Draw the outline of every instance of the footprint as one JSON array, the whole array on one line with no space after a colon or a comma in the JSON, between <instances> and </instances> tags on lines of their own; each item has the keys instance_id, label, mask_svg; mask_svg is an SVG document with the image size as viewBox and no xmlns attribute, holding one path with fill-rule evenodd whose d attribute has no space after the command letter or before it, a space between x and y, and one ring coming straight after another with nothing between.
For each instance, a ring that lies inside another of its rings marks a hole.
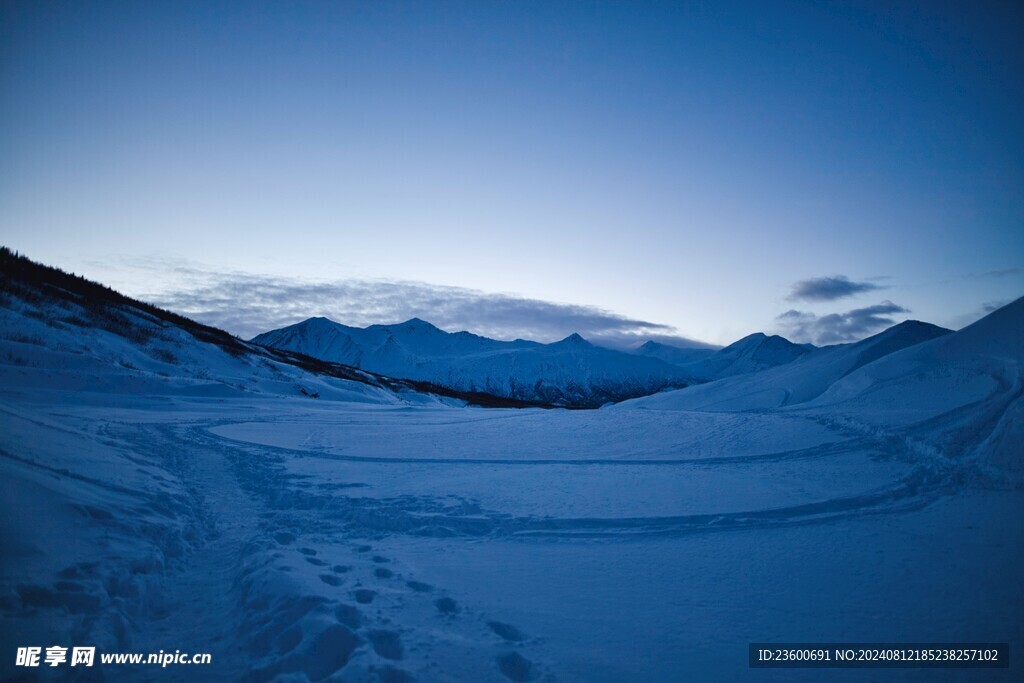
<instances>
[{"instance_id":1,"label":"footprint","mask_svg":"<svg viewBox=\"0 0 1024 683\"><path fill-rule=\"evenodd\" d=\"M531 662L517 653L513 653L508 654L497 657L497 660L500 670L507 678L516 683L526 683L534 678L533 666Z\"/></svg>"},{"instance_id":2,"label":"footprint","mask_svg":"<svg viewBox=\"0 0 1024 683\"><path fill-rule=\"evenodd\" d=\"M65 580L58 580L53 585L58 591L73 592L80 592L85 590L84 586L78 582Z\"/></svg>"},{"instance_id":3,"label":"footprint","mask_svg":"<svg viewBox=\"0 0 1024 683\"><path fill-rule=\"evenodd\" d=\"M435 601L435 606L440 613L450 615L456 614L460 612L460 607L456 601L449 597L444 597Z\"/></svg>"},{"instance_id":4,"label":"footprint","mask_svg":"<svg viewBox=\"0 0 1024 683\"><path fill-rule=\"evenodd\" d=\"M274 535L274 538L278 544L283 545L288 545L294 542L296 538L294 534L287 532L279 532Z\"/></svg>"},{"instance_id":5,"label":"footprint","mask_svg":"<svg viewBox=\"0 0 1024 683\"><path fill-rule=\"evenodd\" d=\"M403 656L403 649L401 641L397 633L383 630L370 631L367 635L371 642L376 653L382 657L393 660L401 660Z\"/></svg>"},{"instance_id":6,"label":"footprint","mask_svg":"<svg viewBox=\"0 0 1024 683\"><path fill-rule=\"evenodd\" d=\"M363 619L362 614L358 609L351 605L345 604L339 604L335 611L335 615L338 621L352 629L357 629L362 623Z\"/></svg>"},{"instance_id":7,"label":"footprint","mask_svg":"<svg viewBox=\"0 0 1024 683\"><path fill-rule=\"evenodd\" d=\"M393 572L389 569L381 567L375 569L374 573L377 578L384 578L384 579L393 577Z\"/></svg>"},{"instance_id":8,"label":"footprint","mask_svg":"<svg viewBox=\"0 0 1024 683\"><path fill-rule=\"evenodd\" d=\"M372 546L368 545L361 545L355 548L355 552L363 553L368 552L372 550Z\"/></svg>"},{"instance_id":9,"label":"footprint","mask_svg":"<svg viewBox=\"0 0 1024 683\"><path fill-rule=\"evenodd\" d=\"M501 622L492 621L487 623L491 630L506 641L517 642L523 641L525 637L515 626Z\"/></svg>"},{"instance_id":10,"label":"footprint","mask_svg":"<svg viewBox=\"0 0 1024 683\"><path fill-rule=\"evenodd\" d=\"M351 571L352 567L343 565L335 565L332 567L332 571L337 574L347 573L347 572Z\"/></svg>"},{"instance_id":11,"label":"footprint","mask_svg":"<svg viewBox=\"0 0 1024 683\"><path fill-rule=\"evenodd\" d=\"M301 641L303 632L299 625L293 625L281 634L277 641L277 653L283 655L289 653L297 647Z\"/></svg>"},{"instance_id":12,"label":"footprint","mask_svg":"<svg viewBox=\"0 0 1024 683\"><path fill-rule=\"evenodd\" d=\"M67 567L63 569L58 573L58 577L66 579L77 579L89 577L95 574L95 570L98 565L98 562L85 562Z\"/></svg>"},{"instance_id":13,"label":"footprint","mask_svg":"<svg viewBox=\"0 0 1024 683\"><path fill-rule=\"evenodd\" d=\"M368 604L372 602L377 594L375 591L368 589L358 589L353 592L356 602L360 604Z\"/></svg>"},{"instance_id":14,"label":"footprint","mask_svg":"<svg viewBox=\"0 0 1024 683\"><path fill-rule=\"evenodd\" d=\"M345 665L355 651L362 643L361 639L349 629L340 624L333 624L322 631L313 642L312 646L313 658L306 670L310 678L317 680L325 678L337 671Z\"/></svg>"},{"instance_id":15,"label":"footprint","mask_svg":"<svg viewBox=\"0 0 1024 683\"><path fill-rule=\"evenodd\" d=\"M56 607L59 603L55 592L50 588L45 586L32 584L18 586L16 589L23 605L34 607Z\"/></svg>"},{"instance_id":16,"label":"footprint","mask_svg":"<svg viewBox=\"0 0 1024 683\"><path fill-rule=\"evenodd\" d=\"M315 549L304 547L299 549L299 552L305 555L309 556L313 556L317 555L317 551Z\"/></svg>"},{"instance_id":17,"label":"footprint","mask_svg":"<svg viewBox=\"0 0 1024 683\"><path fill-rule=\"evenodd\" d=\"M327 562L318 558L312 557L305 557L306 561L311 564L315 566L326 566Z\"/></svg>"},{"instance_id":18,"label":"footprint","mask_svg":"<svg viewBox=\"0 0 1024 683\"><path fill-rule=\"evenodd\" d=\"M383 667L378 673L378 683L414 683L415 679L411 675L404 671L391 667Z\"/></svg>"},{"instance_id":19,"label":"footprint","mask_svg":"<svg viewBox=\"0 0 1024 683\"><path fill-rule=\"evenodd\" d=\"M412 580L407 582L407 586L416 592L428 592L432 590L432 586L428 584L421 582Z\"/></svg>"},{"instance_id":20,"label":"footprint","mask_svg":"<svg viewBox=\"0 0 1024 683\"><path fill-rule=\"evenodd\" d=\"M343 580L332 574L321 574L320 578L324 583L335 587L340 586L343 582Z\"/></svg>"},{"instance_id":21,"label":"footprint","mask_svg":"<svg viewBox=\"0 0 1024 683\"><path fill-rule=\"evenodd\" d=\"M391 561L387 558L379 555L376 555L371 558L374 563L387 563Z\"/></svg>"}]
</instances>

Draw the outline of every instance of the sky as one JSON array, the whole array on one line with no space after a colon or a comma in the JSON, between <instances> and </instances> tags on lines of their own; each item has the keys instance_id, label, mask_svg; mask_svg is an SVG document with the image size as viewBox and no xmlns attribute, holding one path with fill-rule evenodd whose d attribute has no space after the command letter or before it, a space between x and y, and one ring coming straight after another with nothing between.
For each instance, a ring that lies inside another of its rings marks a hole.
<instances>
[{"instance_id":1,"label":"sky","mask_svg":"<svg viewBox=\"0 0 1024 683\"><path fill-rule=\"evenodd\" d=\"M421 317L447 329L551 341L575 332L621 346L646 338L726 344L756 330L822 344L851 341L908 318L958 328L1024 293L1024 57L1020 2L434 2L9 2L0 3L0 242L42 262L73 271L245 336L317 315L359 325Z\"/></svg>"}]
</instances>

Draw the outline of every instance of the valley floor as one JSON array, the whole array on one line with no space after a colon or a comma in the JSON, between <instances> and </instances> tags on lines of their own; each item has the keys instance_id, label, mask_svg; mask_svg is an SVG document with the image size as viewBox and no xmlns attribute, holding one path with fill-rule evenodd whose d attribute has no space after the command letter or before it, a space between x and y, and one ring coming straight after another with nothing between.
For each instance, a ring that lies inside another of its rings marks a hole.
<instances>
[{"instance_id":1,"label":"valley floor","mask_svg":"<svg viewBox=\"0 0 1024 683\"><path fill-rule=\"evenodd\" d=\"M870 430L808 410L733 414L651 410L550 411L363 404L284 398L150 397L18 390L0 395L0 478L3 482L0 575L1 677L25 674L12 660L16 646L96 645L99 651L211 652L209 667L104 666L107 680L602 681L703 680L823 680L822 670L748 670L747 643L754 641L1010 642L1011 658L1024 650L1024 585L1018 577L1024 542L1024 491L986 479L877 428ZM828 670L829 680L1020 680L1020 664L1008 670ZM38 669L42 679L70 671Z\"/></svg>"}]
</instances>

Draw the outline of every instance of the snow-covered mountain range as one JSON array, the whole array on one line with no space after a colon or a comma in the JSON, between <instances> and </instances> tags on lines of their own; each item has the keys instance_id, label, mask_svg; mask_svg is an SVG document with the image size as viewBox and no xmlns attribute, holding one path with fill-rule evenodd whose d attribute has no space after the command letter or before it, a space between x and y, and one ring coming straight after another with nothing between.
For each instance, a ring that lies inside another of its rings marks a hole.
<instances>
[{"instance_id":1,"label":"snow-covered mountain range","mask_svg":"<svg viewBox=\"0 0 1024 683\"><path fill-rule=\"evenodd\" d=\"M608 403L759 371L789 363L816 348L810 345L795 344L779 336L754 333L722 349L706 347L679 347L650 340L630 353L599 347L574 334L558 342L547 344L524 340L500 341L465 332L448 333L419 318L392 325L371 325L365 328L350 327L319 316L290 326L258 335L251 341L272 348L291 351L393 377L425 381L455 390L481 392L502 397L576 407L595 407Z\"/></svg>"},{"instance_id":2,"label":"snow-covered mountain range","mask_svg":"<svg viewBox=\"0 0 1024 683\"><path fill-rule=\"evenodd\" d=\"M415 318L396 325L372 325L365 328L351 327L318 317L256 336L252 342L272 348L291 351L393 377L423 381L460 391L481 392L502 397L574 407L596 407L606 403L651 394L669 388L686 387L695 381L692 373L657 358L636 355L595 346L575 333L558 342L546 344L523 340L499 341L466 332L448 333L425 321Z\"/></svg>"}]
</instances>

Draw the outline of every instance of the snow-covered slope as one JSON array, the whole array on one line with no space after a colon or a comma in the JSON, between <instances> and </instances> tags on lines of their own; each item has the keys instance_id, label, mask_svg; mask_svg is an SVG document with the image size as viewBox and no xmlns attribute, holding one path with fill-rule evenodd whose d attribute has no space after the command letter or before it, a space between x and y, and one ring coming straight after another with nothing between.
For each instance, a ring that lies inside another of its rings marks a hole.
<instances>
[{"instance_id":1,"label":"snow-covered slope","mask_svg":"<svg viewBox=\"0 0 1024 683\"><path fill-rule=\"evenodd\" d=\"M837 381L855 370L891 353L950 333L950 331L927 323L907 321L857 343L825 347L806 352L789 349L788 353L799 353L799 357L789 362L757 372L726 377L716 381L650 397L631 402L631 406L661 409L726 411L761 410L802 403L818 397ZM805 347L790 345L800 349Z\"/></svg>"},{"instance_id":2,"label":"snow-covered slope","mask_svg":"<svg viewBox=\"0 0 1024 683\"><path fill-rule=\"evenodd\" d=\"M288 350L390 376L428 382L460 391L481 392L509 398L578 407L595 407L607 402L651 394L666 389L686 386L692 382L690 373L655 358L643 357L594 346L575 333L560 342L548 344L519 340L510 342L498 341L465 332L447 333L422 320L414 319L395 325L373 325L366 328L353 328L322 318L311 318L301 323L259 335L251 341L272 348Z\"/></svg>"},{"instance_id":3,"label":"snow-covered slope","mask_svg":"<svg viewBox=\"0 0 1024 683\"><path fill-rule=\"evenodd\" d=\"M843 414L848 419L873 429L894 423L913 426L904 430L908 437L926 444L946 457L977 456L984 465L998 471L998 478L1008 477L1024 485L1024 327L1024 297L994 312L963 330L887 355L848 374L808 405L812 408Z\"/></svg>"},{"instance_id":4,"label":"snow-covered slope","mask_svg":"<svg viewBox=\"0 0 1024 683\"><path fill-rule=\"evenodd\" d=\"M0 292L0 379L18 386L33 385L41 388L125 394L170 393L201 396L233 396L239 392L344 401L396 403L437 399L415 395L419 392L438 392L455 399L487 402L487 397L461 395L439 388L397 381L354 368L244 342L222 331L122 295L103 286L20 257L5 248L0 253L0 271L4 275Z\"/></svg>"}]
</instances>

